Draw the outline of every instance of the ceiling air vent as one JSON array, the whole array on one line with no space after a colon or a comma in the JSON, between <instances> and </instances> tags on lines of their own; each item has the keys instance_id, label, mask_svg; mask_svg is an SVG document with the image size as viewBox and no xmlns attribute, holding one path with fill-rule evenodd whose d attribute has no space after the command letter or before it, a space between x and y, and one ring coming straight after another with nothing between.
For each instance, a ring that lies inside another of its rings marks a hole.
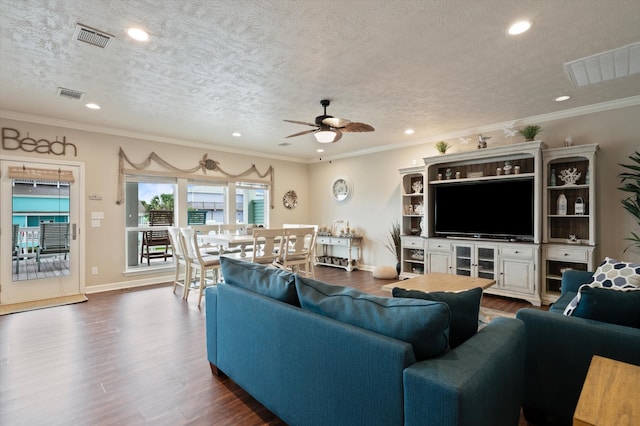
<instances>
[{"instance_id":1,"label":"ceiling air vent","mask_svg":"<svg viewBox=\"0 0 640 426\"><path fill-rule=\"evenodd\" d=\"M565 63L565 67L574 86L585 86L640 73L640 43L633 43L620 48L600 53L584 58Z\"/></svg>"},{"instance_id":2,"label":"ceiling air vent","mask_svg":"<svg viewBox=\"0 0 640 426\"><path fill-rule=\"evenodd\" d=\"M74 33L73 38L75 40L81 41L89 44L95 46L102 48L107 48L110 44L112 40L115 36L99 30L86 26L82 24L77 24L76 29Z\"/></svg>"},{"instance_id":3,"label":"ceiling air vent","mask_svg":"<svg viewBox=\"0 0 640 426\"><path fill-rule=\"evenodd\" d=\"M60 97L61 97L73 100L81 100L85 94L82 92L70 89L59 87L58 86L57 93Z\"/></svg>"}]
</instances>

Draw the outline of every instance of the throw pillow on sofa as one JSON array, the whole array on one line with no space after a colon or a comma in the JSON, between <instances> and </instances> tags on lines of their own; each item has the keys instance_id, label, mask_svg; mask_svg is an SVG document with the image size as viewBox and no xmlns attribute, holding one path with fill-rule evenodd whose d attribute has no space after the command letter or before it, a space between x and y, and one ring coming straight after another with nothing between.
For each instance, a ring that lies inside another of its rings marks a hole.
<instances>
[{"instance_id":1,"label":"throw pillow on sofa","mask_svg":"<svg viewBox=\"0 0 640 426\"><path fill-rule=\"evenodd\" d=\"M573 312L572 316L595 320L608 323L637 328L640 328L640 291L618 291L606 288L585 286L580 290L581 296L580 302Z\"/></svg>"},{"instance_id":2,"label":"throw pillow on sofa","mask_svg":"<svg viewBox=\"0 0 640 426\"><path fill-rule=\"evenodd\" d=\"M578 293L565 309L564 314L570 316L579 304L581 297L581 291L584 286L588 286L594 288L608 288L614 290L621 290L623 291L639 289L640 283L640 264L635 264L606 257L594 273L591 282L587 283L580 287Z\"/></svg>"},{"instance_id":3,"label":"throw pillow on sofa","mask_svg":"<svg viewBox=\"0 0 640 426\"><path fill-rule=\"evenodd\" d=\"M449 337L449 344L452 349L463 343L477 332L480 304L482 296L482 289L478 287L466 291L456 292L426 292L415 290L408 290L396 287L391 291L394 297L422 299L443 302L449 306L452 316Z\"/></svg>"},{"instance_id":4,"label":"throw pillow on sofa","mask_svg":"<svg viewBox=\"0 0 640 426\"><path fill-rule=\"evenodd\" d=\"M234 259L229 257L221 256L220 258L222 275L225 283L252 291L296 306L300 306L294 281L294 274L284 270L246 261Z\"/></svg>"},{"instance_id":5,"label":"throw pillow on sofa","mask_svg":"<svg viewBox=\"0 0 640 426\"><path fill-rule=\"evenodd\" d=\"M445 303L417 299L391 298L370 295L351 288L332 285L296 275L295 283L302 308L322 315L412 344L416 358L420 360L436 357L448 349L448 335L451 318L450 311Z\"/></svg>"}]
</instances>

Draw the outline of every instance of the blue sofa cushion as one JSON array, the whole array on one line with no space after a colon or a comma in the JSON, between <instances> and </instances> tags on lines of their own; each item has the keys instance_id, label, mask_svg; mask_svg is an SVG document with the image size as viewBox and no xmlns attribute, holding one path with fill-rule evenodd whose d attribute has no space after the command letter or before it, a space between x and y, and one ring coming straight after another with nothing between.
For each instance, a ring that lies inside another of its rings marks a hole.
<instances>
[{"instance_id":1,"label":"blue sofa cushion","mask_svg":"<svg viewBox=\"0 0 640 426\"><path fill-rule=\"evenodd\" d=\"M466 291L458 292L426 292L415 290L408 290L396 287L391 291L394 297L414 298L421 299L444 302L449 306L452 315L449 337L449 344L452 349L463 343L477 332L480 305L482 294L482 289L478 287Z\"/></svg>"},{"instance_id":2,"label":"blue sofa cushion","mask_svg":"<svg viewBox=\"0 0 640 426\"><path fill-rule=\"evenodd\" d=\"M603 322L637 328L640 328L640 291L620 291L604 288L585 286L580 290L581 296L580 302L573 312L572 316L595 320Z\"/></svg>"},{"instance_id":3,"label":"blue sofa cushion","mask_svg":"<svg viewBox=\"0 0 640 426\"><path fill-rule=\"evenodd\" d=\"M598 288L611 288L623 290L636 289L640 284L640 264L635 264L627 262L621 261L606 257L593 274L592 281L580 287L580 289L587 286ZM567 306L564 311L564 315L571 315L580 302L581 296L581 290L577 294L574 298Z\"/></svg>"},{"instance_id":4,"label":"blue sofa cushion","mask_svg":"<svg viewBox=\"0 0 640 426\"><path fill-rule=\"evenodd\" d=\"M222 274L225 282L230 285L240 287L296 306L300 306L296 290L294 279L294 274L284 270L246 261L235 259L229 257L221 256L220 258Z\"/></svg>"},{"instance_id":5,"label":"blue sofa cushion","mask_svg":"<svg viewBox=\"0 0 640 426\"><path fill-rule=\"evenodd\" d=\"M332 285L296 275L295 282L301 307L312 312L372 331L412 344L416 358L420 360L436 357L448 349L448 335L451 318L450 310L445 303L418 299L390 298L370 295L351 288Z\"/></svg>"}]
</instances>

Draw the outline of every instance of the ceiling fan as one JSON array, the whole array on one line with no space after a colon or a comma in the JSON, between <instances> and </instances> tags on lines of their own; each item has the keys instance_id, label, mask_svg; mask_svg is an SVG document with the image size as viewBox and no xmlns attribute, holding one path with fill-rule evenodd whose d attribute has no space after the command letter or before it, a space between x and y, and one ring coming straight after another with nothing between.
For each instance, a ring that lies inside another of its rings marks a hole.
<instances>
[{"instance_id":1,"label":"ceiling fan","mask_svg":"<svg viewBox=\"0 0 640 426\"><path fill-rule=\"evenodd\" d=\"M314 127L314 129L304 131L289 135L287 138L299 136L310 133L314 133L314 136L319 143L332 143L341 139L343 132L368 132L376 130L371 125L358 122L352 122L348 120L327 115L326 108L330 105L330 101L326 99L319 101L324 108L324 114L316 117L314 123L291 120L285 120L283 121L310 126Z\"/></svg>"}]
</instances>

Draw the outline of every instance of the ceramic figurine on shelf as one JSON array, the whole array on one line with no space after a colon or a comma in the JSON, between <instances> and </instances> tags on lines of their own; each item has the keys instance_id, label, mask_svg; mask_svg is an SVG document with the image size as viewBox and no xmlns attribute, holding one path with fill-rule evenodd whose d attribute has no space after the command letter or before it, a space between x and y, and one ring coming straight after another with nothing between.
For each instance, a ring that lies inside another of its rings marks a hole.
<instances>
[{"instance_id":1,"label":"ceramic figurine on shelf","mask_svg":"<svg viewBox=\"0 0 640 426\"><path fill-rule=\"evenodd\" d=\"M549 182L549 186L556 186L557 182L555 171L555 169L553 169L552 168Z\"/></svg>"},{"instance_id":2,"label":"ceramic figurine on shelf","mask_svg":"<svg viewBox=\"0 0 640 426\"><path fill-rule=\"evenodd\" d=\"M510 162L511 161L505 161L505 164L503 168L504 174L507 175L511 174L512 166Z\"/></svg>"},{"instance_id":3,"label":"ceramic figurine on shelf","mask_svg":"<svg viewBox=\"0 0 640 426\"><path fill-rule=\"evenodd\" d=\"M487 141L492 137L488 137L480 135L478 137L478 149L482 149L487 148Z\"/></svg>"},{"instance_id":4,"label":"ceramic figurine on shelf","mask_svg":"<svg viewBox=\"0 0 640 426\"><path fill-rule=\"evenodd\" d=\"M451 169L449 168L447 168L445 174L447 179L451 179L452 173Z\"/></svg>"},{"instance_id":5,"label":"ceramic figurine on shelf","mask_svg":"<svg viewBox=\"0 0 640 426\"><path fill-rule=\"evenodd\" d=\"M422 192L423 187L423 183L420 181L415 181L412 185L413 192L414 194L418 194Z\"/></svg>"}]
</instances>

